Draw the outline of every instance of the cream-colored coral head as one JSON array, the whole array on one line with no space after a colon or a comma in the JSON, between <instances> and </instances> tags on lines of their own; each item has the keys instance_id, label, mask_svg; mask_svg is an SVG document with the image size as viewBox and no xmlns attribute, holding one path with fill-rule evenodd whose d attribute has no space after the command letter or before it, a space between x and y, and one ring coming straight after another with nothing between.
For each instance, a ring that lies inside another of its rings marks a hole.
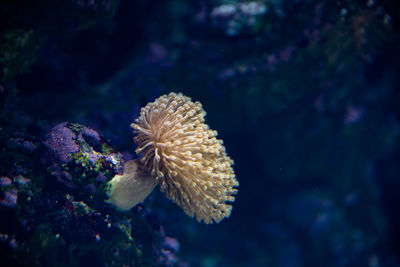
<instances>
[{"instance_id":1,"label":"cream-colored coral head","mask_svg":"<svg viewBox=\"0 0 400 267\"><path fill-rule=\"evenodd\" d=\"M218 222L230 215L232 207L226 202L233 202L237 192L236 188L239 184L232 169L233 161L226 153L221 140L216 139L217 132L210 129L204 122L205 112L199 102L192 102L191 99L181 94L171 93L160 97L153 102L142 108L140 115L131 126L136 134L134 139L138 146L136 153L141 157L141 161L156 179L162 191L165 192L166 196L182 207L187 214L205 223Z\"/></svg>"}]
</instances>

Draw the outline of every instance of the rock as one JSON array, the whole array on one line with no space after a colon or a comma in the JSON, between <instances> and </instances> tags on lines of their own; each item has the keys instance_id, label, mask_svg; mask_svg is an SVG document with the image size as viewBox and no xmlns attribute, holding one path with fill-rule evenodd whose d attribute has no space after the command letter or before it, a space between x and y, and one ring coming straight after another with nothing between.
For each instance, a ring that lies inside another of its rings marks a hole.
<instances>
[{"instance_id":1,"label":"rock","mask_svg":"<svg viewBox=\"0 0 400 267\"><path fill-rule=\"evenodd\" d=\"M117 174L123 174L124 160L122 154L115 151L107 142L107 141L94 130L85 126L75 123L61 123L50 130L43 142L45 150L41 158L42 162L59 184L65 187L66 190L74 190L71 195L78 195L84 200L93 202L102 203L106 196L106 187L105 183Z\"/></svg>"}]
</instances>

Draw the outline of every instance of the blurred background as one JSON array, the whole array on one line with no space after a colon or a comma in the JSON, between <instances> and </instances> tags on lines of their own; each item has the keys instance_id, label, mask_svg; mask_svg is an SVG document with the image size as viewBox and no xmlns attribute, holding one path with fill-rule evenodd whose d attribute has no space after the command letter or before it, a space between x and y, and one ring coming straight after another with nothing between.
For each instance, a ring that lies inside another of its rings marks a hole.
<instances>
[{"instance_id":1,"label":"blurred background","mask_svg":"<svg viewBox=\"0 0 400 267\"><path fill-rule=\"evenodd\" d=\"M400 37L399 33L400 13L398 1L378 0L349 1L287 0L243 1L229 0L135 0L5 1L0 6L0 49L2 122L12 122L39 138L52 127L64 121L78 122L93 128L110 141L116 150L132 157L135 149L129 124L138 116L140 108L166 92L181 92L202 104L207 113L206 122L218 132L235 164L234 168L240 185L231 216L218 224L204 225L187 216L161 193L155 191L144 203L164 226L164 231L179 241L179 258L189 266L400 266L400 217L399 213L400 193Z\"/></svg>"}]
</instances>

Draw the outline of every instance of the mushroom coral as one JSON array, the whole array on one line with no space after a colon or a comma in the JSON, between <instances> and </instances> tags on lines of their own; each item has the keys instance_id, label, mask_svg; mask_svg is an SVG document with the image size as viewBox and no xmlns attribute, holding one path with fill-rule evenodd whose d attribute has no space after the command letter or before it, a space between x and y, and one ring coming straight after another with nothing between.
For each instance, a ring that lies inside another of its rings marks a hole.
<instances>
[{"instance_id":1,"label":"mushroom coral","mask_svg":"<svg viewBox=\"0 0 400 267\"><path fill-rule=\"evenodd\" d=\"M222 141L216 138L217 132L210 129L204 122L205 113L200 102L192 102L190 98L181 94L171 93L160 97L153 102L142 108L140 115L131 125L136 135L134 139L138 147L136 153L140 156L139 160L134 160L127 163L128 167L122 176L118 175L111 181L110 202L122 209L128 209L140 202L150 193L156 185L160 185L160 189L170 199L180 206L191 217L195 216L197 220L206 223L220 222L224 217L229 217L232 207L226 202L233 202L237 192L236 188L239 184L232 169L233 161L226 153Z\"/></svg>"}]
</instances>

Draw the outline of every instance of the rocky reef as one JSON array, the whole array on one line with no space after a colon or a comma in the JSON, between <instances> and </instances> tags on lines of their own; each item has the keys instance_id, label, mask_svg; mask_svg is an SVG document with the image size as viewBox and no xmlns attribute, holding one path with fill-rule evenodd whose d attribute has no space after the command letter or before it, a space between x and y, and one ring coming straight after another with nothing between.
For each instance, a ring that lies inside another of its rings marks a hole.
<instances>
[{"instance_id":1,"label":"rocky reef","mask_svg":"<svg viewBox=\"0 0 400 267\"><path fill-rule=\"evenodd\" d=\"M100 266L174 266L180 264L177 254L180 244L173 238L165 235L163 228L152 213L141 205L128 212L120 212L106 203L106 182L115 175L123 171L124 161L122 155L114 150L105 139L94 130L76 123L62 123L53 128L41 139L32 140L31 136L18 131L6 136L2 127L1 143L8 155L2 159L2 175L0 179L0 210L1 214L0 241L2 264L9 266L79 266L93 264Z\"/></svg>"}]
</instances>

